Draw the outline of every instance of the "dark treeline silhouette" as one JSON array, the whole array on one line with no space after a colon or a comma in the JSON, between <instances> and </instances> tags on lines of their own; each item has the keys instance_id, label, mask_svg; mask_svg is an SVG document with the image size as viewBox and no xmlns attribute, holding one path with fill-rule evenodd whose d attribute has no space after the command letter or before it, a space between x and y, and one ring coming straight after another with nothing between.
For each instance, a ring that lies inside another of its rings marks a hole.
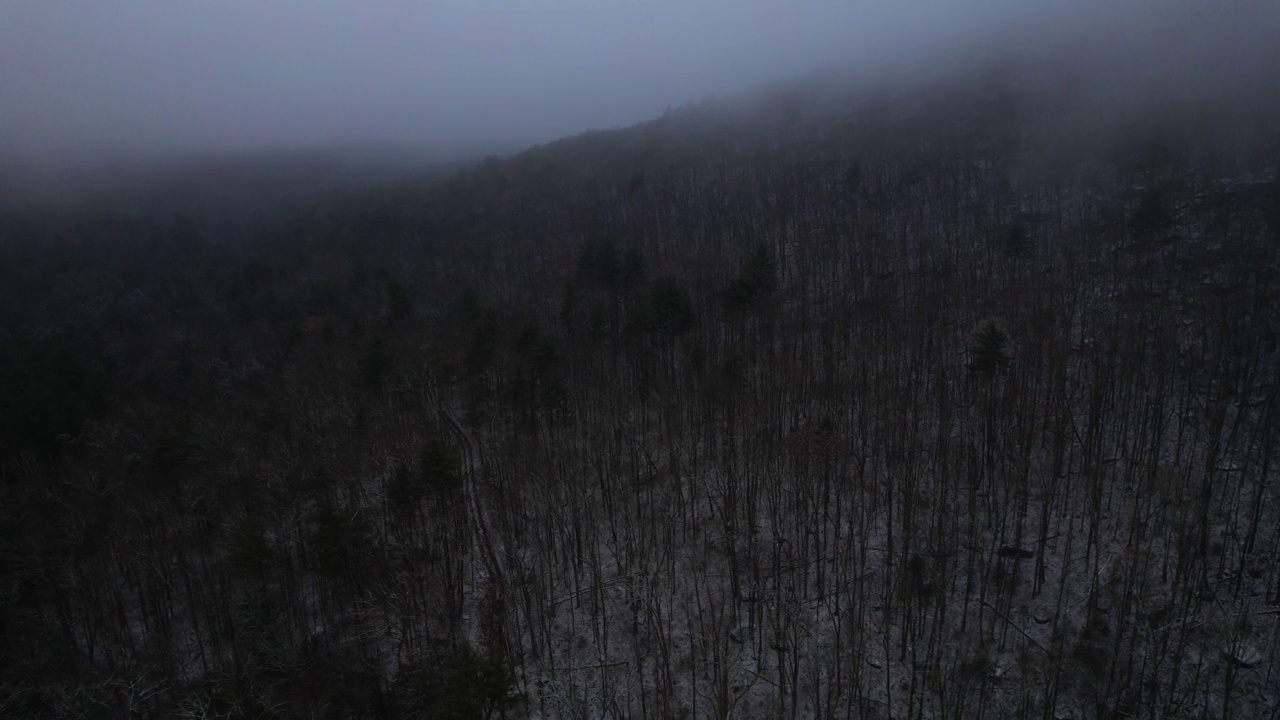
<instances>
[{"instance_id":1,"label":"dark treeline silhouette","mask_svg":"<svg viewBox=\"0 0 1280 720\"><path fill-rule=\"evenodd\" d=\"M1275 472L1280 383L1280 132L1261 93L1244 110L1167 107L1089 123L1087 88L1037 84L1007 68L843 100L796 84L745 106L710 101L625 130L584 134L434 180L404 183L242 219L226 209L147 206L5 213L0 231L0 713L8 717L867 717L982 718L1265 717L1274 712L1280 549Z\"/></svg>"}]
</instances>

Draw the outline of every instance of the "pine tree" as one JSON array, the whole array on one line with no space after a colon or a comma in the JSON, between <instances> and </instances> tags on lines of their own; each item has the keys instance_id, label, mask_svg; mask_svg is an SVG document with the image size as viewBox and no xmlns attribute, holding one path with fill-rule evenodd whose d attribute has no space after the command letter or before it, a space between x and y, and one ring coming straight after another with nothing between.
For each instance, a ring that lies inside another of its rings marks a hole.
<instances>
[{"instance_id":1,"label":"pine tree","mask_svg":"<svg viewBox=\"0 0 1280 720\"><path fill-rule=\"evenodd\" d=\"M648 328L659 344L669 343L692 328L694 321L694 312L691 298L688 292L673 276L663 276L654 281L650 289L646 319Z\"/></svg>"},{"instance_id":2,"label":"pine tree","mask_svg":"<svg viewBox=\"0 0 1280 720\"><path fill-rule=\"evenodd\" d=\"M1010 361L1007 349L1008 336L994 321L985 321L975 334L969 353L970 357L968 369L973 374L989 378L993 376Z\"/></svg>"},{"instance_id":3,"label":"pine tree","mask_svg":"<svg viewBox=\"0 0 1280 720\"><path fill-rule=\"evenodd\" d=\"M387 282L386 288L388 300L388 319L393 322L408 318L412 311L412 302L404 285L394 278Z\"/></svg>"},{"instance_id":4,"label":"pine tree","mask_svg":"<svg viewBox=\"0 0 1280 720\"><path fill-rule=\"evenodd\" d=\"M753 249L739 276L730 281L722 293L721 304L725 313L732 316L762 311L774 295L777 289L776 266L771 250L767 244L759 243Z\"/></svg>"}]
</instances>

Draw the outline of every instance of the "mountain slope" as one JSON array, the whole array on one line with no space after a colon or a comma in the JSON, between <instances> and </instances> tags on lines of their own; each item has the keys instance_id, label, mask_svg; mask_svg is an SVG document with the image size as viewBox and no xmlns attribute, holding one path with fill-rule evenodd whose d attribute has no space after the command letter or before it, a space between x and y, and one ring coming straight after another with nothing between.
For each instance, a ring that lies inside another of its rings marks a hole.
<instances>
[{"instance_id":1,"label":"mountain slope","mask_svg":"<svg viewBox=\"0 0 1280 720\"><path fill-rule=\"evenodd\" d=\"M874 82L834 71L744 96L682 108L632 128L588 133L429 180L405 181L244 221L160 210L7 215L1 228L3 442L0 526L5 550L0 705L17 715L66 716L105 706L111 714L456 717L811 717L1260 717L1274 694L1280 538L1274 482L1280 364L1280 201L1274 83L1241 83L1206 108L1202 94L1115 107L1122 83L1053 53Z\"/></svg>"}]
</instances>

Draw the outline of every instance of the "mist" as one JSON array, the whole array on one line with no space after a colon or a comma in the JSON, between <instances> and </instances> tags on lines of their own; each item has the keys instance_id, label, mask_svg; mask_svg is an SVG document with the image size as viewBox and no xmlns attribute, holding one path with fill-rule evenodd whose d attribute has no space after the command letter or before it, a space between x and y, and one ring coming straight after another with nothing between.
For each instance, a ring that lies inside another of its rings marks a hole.
<instances>
[{"instance_id":1,"label":"mist","mask_svg":"<svg viewBox=\"0 0 1280 720\"><path fill-rule=\"evenodd\" d=\"M905 3L810 0L789 3L664 0L637 2L589 0L400 2L253 2L246 0L201 4L143 0L122 5L4 2L0 16L0 154L36 162L323 146L407 146L450 153L512 148L588 129L625 125L660 114L664 107L791 76L819 67L908 52L1024 20L1054 4L998 0L917 0Z\"/></svg>"},{"instance_id":2,"label":"mist","mask_svg":"<svg viewBox=\"0 0 1280 720\"><path fill-rule=\"evenodd\" d=\"M1172 69L1164 86L1178 86L1190 73L1217 83L1223 71L1204 54L1234 55L1234 65L1260 63L1239 49L1265 47L1266 42L1240 42L1240 31L1256 36L1278 17L1262 3L1166 3L1148 1L1110 4L1004 0L729 2L725 0L632 2L588 0L403 2L285 1L266 4L242 0L204 4L142 0L121 6L11 2L0 3L0 159L40 165L318 148L380 148L427 156L453 158L508 151L585 130L624 126L659 115L665 108L802 74L817 68L871 66L881 62L949 63L945 48L1004 47L1023 52L1059 48L1055 63L1092 62L1101 74L1132 72L1131 44L1154 44ZM1192 29L1192 43L1168 43L1167 32L1195 7L1215 32Z\"/></svg>"}]
</instances>

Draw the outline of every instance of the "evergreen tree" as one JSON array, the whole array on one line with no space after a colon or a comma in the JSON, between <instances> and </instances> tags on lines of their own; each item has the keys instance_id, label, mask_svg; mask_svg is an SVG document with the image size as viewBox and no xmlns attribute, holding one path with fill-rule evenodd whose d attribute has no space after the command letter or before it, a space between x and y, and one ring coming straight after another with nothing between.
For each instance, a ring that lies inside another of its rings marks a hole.
<instances>
[{"instance_id":1,"label":"evergreen tree","mask_svg":"<svg viewBox=\"0 0 1280 720\"><path fill-rule=\"evenodd\" d=\"M762 311L772 299L777 289L776 267L771 248L766 243L758 243L753 249L739 276L730 281L723 291L721 298L721 306L725 313L731 316L735 316Z\"/></svg>"},{"instance_id":2,"label":"evergreen tree","mask_svg":"<svg viewBox=\"0 0 1280 720\"><path fill-rule=\"evenodd\" d=\"M387 281L386 287L388 302L388 317L390 321L395 322L408 318L412 311L412 302L405 287L397 279L393 278Z\"/></svg>"},{"instance_id":3,"label":"evergreen tree","mask_svg":"<svg viewBox=\"0 0 1280 720\"><path fill-rule=\"evenodd\" d=\"M969 350L970 358L968 368L971 373L988 378L992 377L1011 361L1007 349L1008 335L994 321L985 321L975 334Z\"/></svg>"},{"instance_id":4,"label":"evergreen tree","mask_svg":"<svg viewBox=\"0 0 1280 720\"><path fill-rule=\"evenodd\" d=\"M669 275L664 275L653 282L649 291L645 319L646 326L653 339L660 345L668 344L691 329L694 322L693 304L688 292L675 278Z\"/></svg>"}]
</instances>

